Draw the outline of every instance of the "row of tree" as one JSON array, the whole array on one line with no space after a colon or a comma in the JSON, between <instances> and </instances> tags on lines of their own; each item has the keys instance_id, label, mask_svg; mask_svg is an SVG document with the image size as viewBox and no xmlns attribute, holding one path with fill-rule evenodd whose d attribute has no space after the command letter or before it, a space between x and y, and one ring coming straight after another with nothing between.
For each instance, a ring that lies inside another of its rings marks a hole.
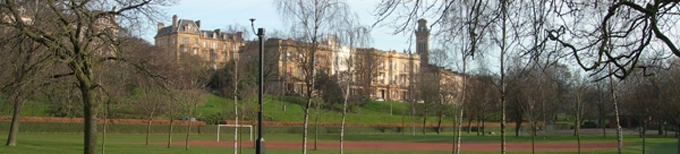
<instances>
[{"instance_id":1,"label":"row of tree","mask_svg":"<svg viewBox=\"0 0 680 154\"><path fill-rule=\"evenodd\" d=\"M583 1L561 0L517 1L508 0L492 1L471 0L459 1L408 1L390 0L379 3L374 12L378 18L375 25L388 25L396 28L394 32L411 34L417 20L421 18L436 19L430 26L437 29L436 35L450 55L459 55L461 63L460 70L466 70L466 60L475 57L483 58L489 55L498 59L499 70L494 72L491 78L499 96L494 104L500 108L501 134L502 138L501 151L505 154L505 123L507 118L515 121L545 119L545 115L555 108L565 108L554 105L570 101L574 105L568 108L580 121L591 107L584 106L589 100L597 98L593 105L600 117L604 117L612 107L618 128L619 154L621 149L622 141L619 119L619 109L628 116L624 99L633 94L641 96L641 92L623 93L621 86L632 81L626 80L616 81L610 78L626 79L636 74L649 75L653 69L668 68L671 59L680 55L674 42L678 38L671 35L676 25L673 21L679 17L674 12L678 1ZM569 67L561 66L570 63L590 72L588 76L577 73L566 73ZM664 78L669 78L661 73L653 73ZM474 90L480 87L469 86ZM527 85L523 82L535 82Z\"/></svg>"}]
</instances>

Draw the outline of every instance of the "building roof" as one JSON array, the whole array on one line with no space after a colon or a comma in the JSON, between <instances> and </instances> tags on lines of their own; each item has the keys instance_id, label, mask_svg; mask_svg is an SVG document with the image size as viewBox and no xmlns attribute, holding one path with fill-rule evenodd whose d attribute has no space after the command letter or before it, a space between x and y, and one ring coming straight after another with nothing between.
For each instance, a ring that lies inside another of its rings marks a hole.
<instances>
[{"instance_id":1,"label":"building roof","mask_svg":"<svg viewBox=\"0 0 680 154\"><path fill-rule=\"evenodd\" d=\"M157 32L156 37L170 34L176 32L190 33L199 34L204 38L212 38L228 40L234 40L243 41L242 32L230 33L222 32L218 29L212 30L201 30L197 23L198 21L191 20L187 19L179 19L177 25L176 29L172 29L172 25L168 26L162 28Z\"/></svg>"}]
</instances>

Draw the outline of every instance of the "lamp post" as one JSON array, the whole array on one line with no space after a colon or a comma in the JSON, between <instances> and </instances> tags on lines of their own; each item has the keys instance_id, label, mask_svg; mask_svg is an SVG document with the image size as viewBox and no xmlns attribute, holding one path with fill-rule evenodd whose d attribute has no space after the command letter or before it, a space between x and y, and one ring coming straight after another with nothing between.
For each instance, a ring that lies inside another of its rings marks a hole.
<instances>
[{"instance_id":1,"label":"lamp post","mask_svg":"<svg viewBox=\"0 0 680 154\"><path fill-rule=\"evenodd\" d=\"M239 125L238 116L238 81L238 61L239 59L238 50L232 47L232 56L234 63L234 84L234 112L235 124L234 133L234 154L238 154L238 131Z\"/></svg>"},{"instance_id":2,"label":"lamp post","mask_svg":"<svg viewBox=\"0 0 680 154\"><path fill-rule=\"evenodd\" d=\"M263 40L264 36L264 28L258 28L258 30L256 34L258 36L259 42L259 73L258 78L259 82L258 93L258 106L257 111L258 109L258 137L256 141L256 154L264 154L264 146L265 141L262 134L263 120L263 107L264 81L263 76L264 70L263 72L264 52L264 44ZM254 29L253 22L256 20L253 18L250 19L251 23L251 27Z\"/></svg>"}]
</instances>

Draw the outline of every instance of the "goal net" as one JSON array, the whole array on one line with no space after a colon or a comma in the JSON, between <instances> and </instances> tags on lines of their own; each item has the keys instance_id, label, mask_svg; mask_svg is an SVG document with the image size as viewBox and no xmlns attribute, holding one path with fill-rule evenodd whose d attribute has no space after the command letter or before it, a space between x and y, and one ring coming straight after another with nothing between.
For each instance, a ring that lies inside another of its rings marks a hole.
<instances>
[{"instance_id":1,"label":"goal net","mask_svg":"<svg viewBox=\"0 0 680 154\"><path fill-rule=\"evenodd\" d=\"M253 126L251 125L245 125L225 124L221 124L217 125L217 134L216 132L217 138L217 142L221 141L220 140L220 138L221 130L220 132L221 127L225 127L242 128L248 128L249 130L249 141L253 141ZM230 133L233 134L233 133L234 132Z\"/></svg>"}]
</instances>

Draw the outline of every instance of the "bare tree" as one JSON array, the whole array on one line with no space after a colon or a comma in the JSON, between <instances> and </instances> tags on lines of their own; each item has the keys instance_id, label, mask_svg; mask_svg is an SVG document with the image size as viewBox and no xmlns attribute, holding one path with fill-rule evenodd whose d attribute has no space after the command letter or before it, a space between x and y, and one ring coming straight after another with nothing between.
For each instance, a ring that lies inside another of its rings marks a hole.
<instances>
[{"instance_id":1,"label":"bare tree","mask_svg":"<svg viewBox=\"0 0 680 154\"><path fill-rule=\"evenodd\" d=\"M481 74L469 77L469 83L468 92L466 92L467 97L469 100L469 102L477 102L465 104L469 107L466 107L469 114L473 114L475 119L477 120L476 128L477 132L477 135L485 135L485 122L487 117L487 113L493 113L493 107L495 106L498 95L496 94L497 90L494 89L494 79L490 76Z\"/></svg>"},{"instance_id":2,"label":"bare tree","mask_svg":"<svg viewBox=\"0 0 680 154\"><path fill-rule=\"evenodd\" d=\"M299 39L311 43L300 52L304 56L299 62L304 74L304 83L305 85L304 94L307 101L304 107L305 112L303 126L302 153L306 154L307 150L306 146L307 140L307 129L309 114L309 110L312 104L312 100L315 96L314 91L315 75L316 71L315 66L317 53L319 49L320 38L325 34L333 34L331 32L342 25L342 19L348 16L348 7L343 0L316 0L312 1L302 0L293 1L283 0L278 0L274 2L283 19L298 37Z\"/></svg>"},{"instance_id":3,"label":"bare tree","mask_svg":"<svg viewBox=\"0 0 680 154\"><path fill-rule=\"evenodd\" d=\"M581 77L577 77L577 78L573 86L574 90L573 92L575 96L574 103L574 111L576 118L575 117L574 128L574 134L577 138L578 149L578 153L582 152L581 151L581 142L580 129L582 125L583 116L586 112L585 110L584 103L582 103L586 100L585 95L588 90L590 85L587 84L588 81L585 78Z\"/></svg>"},{"instance_id":4,"label":"bare tree","mask_svg":"<svg viewBox=\"0 0 680 154\"><path fill-rule=\"evenodd\" d=\"M385 60L376 49L370 48L358 48L353 55L355 56L354 64L353 64L355 72L355 85L360 87L356 89L357 93L355 100L359 100L353 104L349 104L349 108L355 105L361 105L371 98L371 95L375 93L373 86L381 83L382 81L375 80L380 76L379 72L385 65ZM383 97L381 96L375 96L378 97Z\"/></svg>"},{"instance_id":5,"label":"bare tree","mask_svg":"<svg viewBox=\"0 0 680 154\"><path fill-rule=\"evenodd\" d=\"M623 142L623 138L622 129L620 123L619 110L619 106L618 99L616 93L616 89L613 78L610 74L609 79L609 84L610 92L612 100L614 107L615 118L617 134L617 149L619 154L622 152ZM612 69L610 65L608 69L611 74L612 70Z\"/></svg>"},{"instance_id":6,"label":"bare tree","mask_svg":"<svg viewBox=\"0 0 680 154\"><path fill-rule=\"evenodd\" d=\"M341 30L341 34L345 35L339 35L340 40L345 43L348 47L348 51L342 50L342 48L340 52L349 52L347 53L339 53L338 55L339 63L337 72L339 72L338 77L338 81L341 86L342 84L343 103L341 123L340 142L340 154L344 154L344 136L346 120L346 116L348 109L348 102L350 98L352 91L353 85L355 85L356 78L355 58L357 55L356 48L366 46L371 42L370 33L370 29L367 27L354 22L359 18L356 14L353 18L347 18L347 22L351 24ZM345 71L340 71L342 65L346 66ZM355 98L354 101L358 101Z\"/></svg>"},{"instance_id":7,"label":"bare tree","mask_svg":"<svg viewBox=\"0 0 680 154\"><path fill-rule=\"evenodd\" d=\"M547 31L550 39L557 42L576 58L579 65L587 71L592 71L592 75L597 75L599 79L604 79L608 76L614 76L618 78L624 78L632 73L634 69L646 69L660 66L652 63L639 63L646 60L645 53L656 52L665 53L651 58L663 58L672 55L680 58L680 50L676 46L672 32L677 23L672 21L678 20L678 14L672 13L679 2L675 1L584 1L562 0L550 5L554 8L555 25ZM583 17L591 18L591 20L572 20ZM661 51L655 47L662 47L666 51ZM611 72L607 71L609 66L613 66Z\"/></svg>"},{"instance_id":8,"label":"bare tree","mask_svg":"<svg viewBox=\"0 0 680 154\"><path fill-rule=\"evenodd\" d=\"M71 71L64 74L56 74L74 77L82 98L82 102L84 109L84 153L96 154L97 136L96 121L97 113L96 109L99 104L95 102L94 90L98 86L93 69L101 63L113 60L122 60L115 56L98 54L108 50L116 42L117 34L121 27L127 25L135 25L157 15L155 7L160 6L167 6L171 1L132 0L128 1L35 1L16 1L6 0L0 6L3 15L10 20L3 20L0 25L19 31L27 37L50 50L58 64L67 65Z\"/></svg>"},{"instance_id":9,"label":"bare tree","mask_svg":"<svg viewBox=\"0 0 680 154\"><path fill-rule=\"evenodd\" d=\"M501 114L501 153L506 154L506 135L505 131L506 127L506 97L505 99L506 93L506 82L505 77L506 79L505 68L505 57L508 50L507 32L509 28L507 24L508 18L508 6L509 1L502 0L500 3L500 24L498 27L501 32L500 36L500 39L495 39L496 44L498 44L500 48L500 80L498 84L499 89L501 97L500 98L500 102L502 110Z\"/></svg>"},{"instance_id":10,"label":"bare tree","mask_svg":"<svg viewBox=\"0 0 680 154\"><path fill-rule=\"evenodd\" d=\"M35 42L16 32L9 31L5 31L3 35L8 36L1 40L0 39L1 47L8 52L4 52L0 59L2 66L9 66L0 71L3 80L0 80L1 93L9 97L8 100L13 103L13 109L12 119L10 125L9 133L6 144L8 146L17 146L17 134L19 130L20 117L23 106L35 90L31 89L39 88L44 71L49 66L44 64L46 60L52 58L49 53Z\"/></svg>"},{"instance_id":11,"label":"bare tree","mask_svg":"<svg viewBox=\"0 0 680 154\"><path fill-rule=\"evenodd\" d=\"M345 62L347 66L347 69L343 76L340 77L341 81L344 87L342 91L343 95L343 104L341 122L340 141L339 146L340 154L344 154L344 136L345 132L346 116L348 108L347 103L348 105L348 100L350 96L351 91L352 79L354 76L354 72L352 64L353 63L353 59L351 55L350 53L350 55ZM351 47L350 50L352 50ZM349 43L352 44L354 43Z\"/></svg>"},{"instance_id":12,"label":"bare tree","mask_svg":"<svg viewBox=\"0 0 680 154\"><path fill-rule=\"evenodd\" d=\"M664 117L664 125L667 123L673 125L677 128L680 128L680 89L677 87L680 87L680 69L677 67L670 67L670 69L666 71L659 71L657 75L658 75L660 88L659 93L661 102L665 102L661 108L662 110L660 111L661 115L660 117ZM677 66L679 61L676 57L672 61L668 62L670 66ZM680 137L676 131L677 144L680 148ZM677 153L680 153L680 149L678 149Z\"/></svg>"}]
</instances>

